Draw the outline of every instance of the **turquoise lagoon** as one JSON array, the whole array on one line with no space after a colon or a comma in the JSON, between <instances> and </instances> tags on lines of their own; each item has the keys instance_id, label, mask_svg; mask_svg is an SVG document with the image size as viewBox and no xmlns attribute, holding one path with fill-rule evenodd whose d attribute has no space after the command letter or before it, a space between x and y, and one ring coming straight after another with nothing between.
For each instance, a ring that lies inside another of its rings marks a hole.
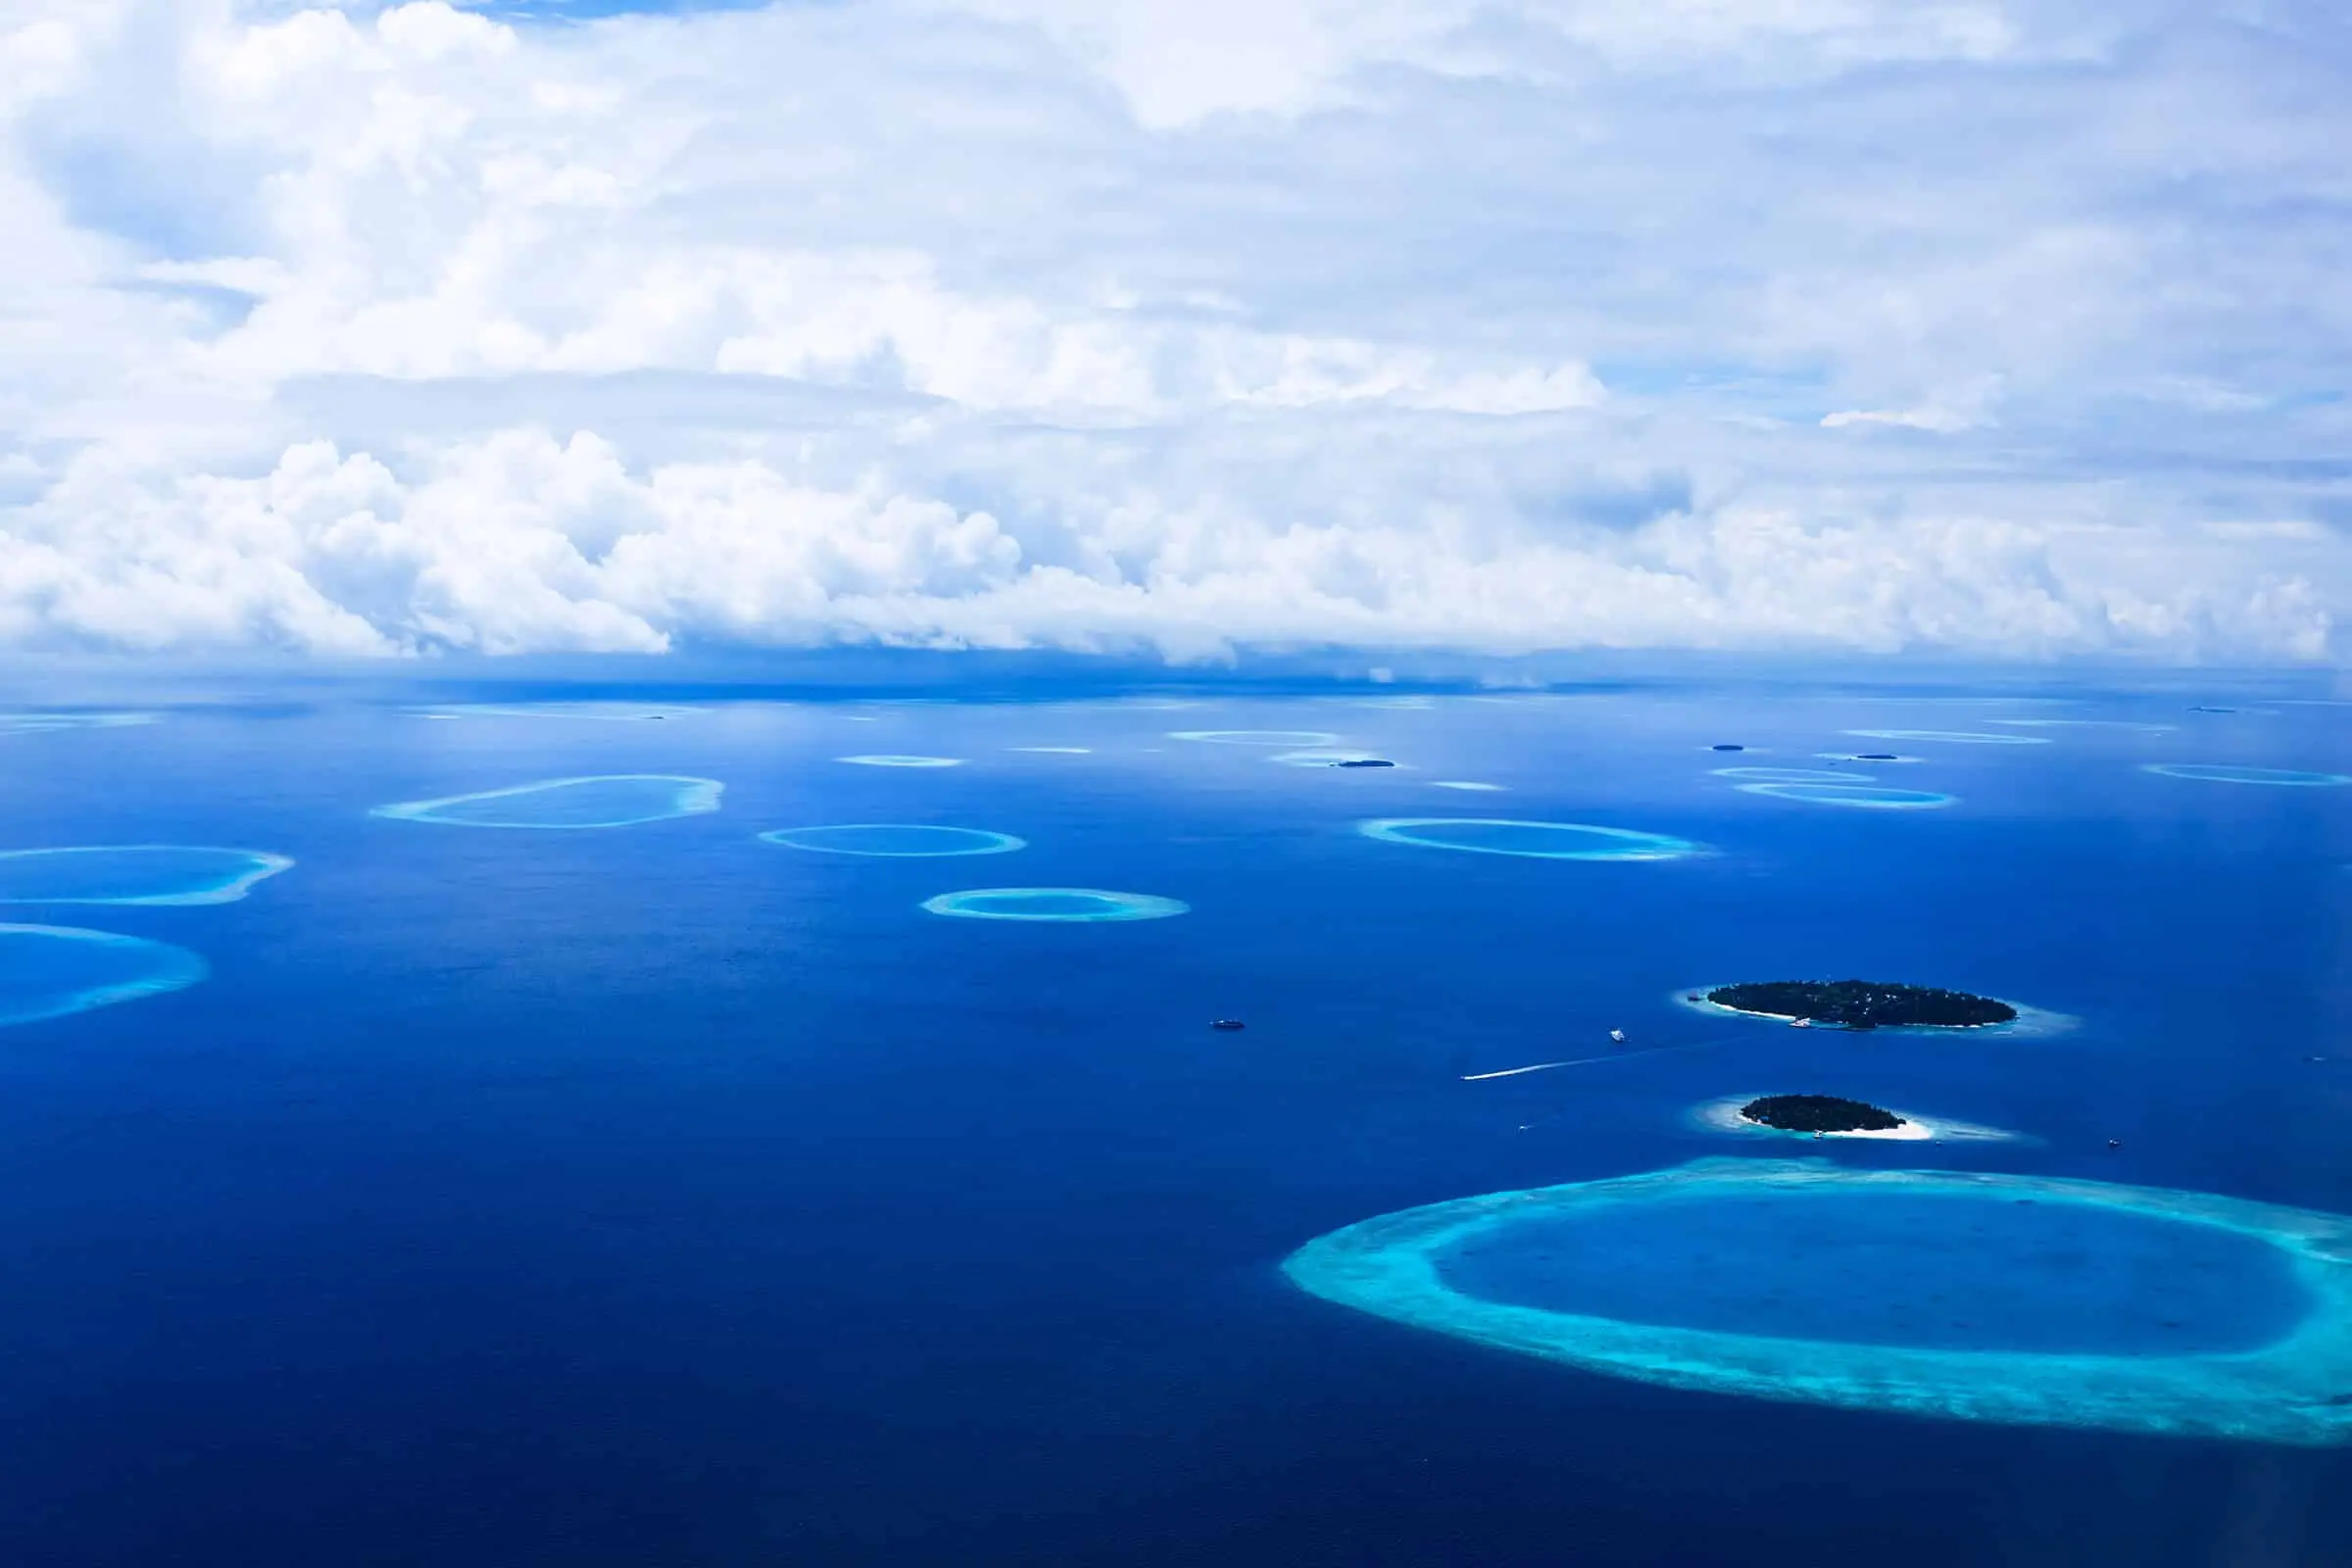
<instances>
[{"instance_id":1,"label":"turquoise lagoon","mask_svg":"<svg viewBox=\"0 0 2352 1568\"><path fill-rule=\"evenodd\" d=\"M885 858L938 858L1010 853L1026 848L1026 841L1013 835L982 829L921 824L838 824L775 829L758 835L762 842L812 852Z\"/></svg>"},{"instance_id":2,"label":"turquoise lagoon","mask_svg":"<svg viewBox=\"0 0 2352 1568\"><path fill-rule=\"evenodd\" d=\"M958 758L913 755L865 754L847 756L836 759L840 762L858 765L898 768L945 768L962 765L963 760Z\"/></svg>"},{"instance_id":3,"label":"turquoise lagoon","mask_svg":"<svg viewBox=\"0 0 2352 1568\"><path fill-rule=\"evenodd\" d=\"M585 829L626 826L716 811L724 785L707 778L652 774L629 774L559 778L482 792L378 807L372 814L389 818L464 826L538 829Z\"/></svg>"},{"instance_id":4,"label":"turquoise lagoon","mask_svg":"<svg viewBox=\"0 0 2352 1568\"><path fill-rule=\"evenodd\" d=\"M1287 1259L1285 1273L1305 1292L1375 1315L1600 1373L1690 1390L1961 1419L2319 1445L2352 1442L2352 1218L2204 1194L2029 1175L1839 1168L1820 1160L1707 1159L1668 1170L1447 1201L1377 1217L1316 1239Z\"/></svg>"},{"instance_id":5,"label":"turquoise lagoon","mask_svg":"<svg viewBox=\"0 0 2352 1568\"><path fill-rule=\"evenodd\" d=\"M0 1025L21 1024L72 1014L181 989L204 979L209 969L198 955L174 946L126 935L70 927L0 923Z\"/></svg>"},{"instance_id":6,"label":"turquoise lagoon","mask_svg":"<svg viewBox=\"0 0 2352 1568\"><path fill-rule=\"evenodd\" d=\"M0 852L0 903L44 903L141 906L200 906L241 901L256 884L294 865L292 858L265 852L193 846L130 845L67 847Z\"/></svg>"},{"instance_id":7,"label":"turquoise lagoon","mask_svg":"<svg viewBox=\"0 0 2352 1568\"><path fill-rule=\"evenodd\" d=\"M961 891L939 895L923 902L921 907L932 913L962 918L1043 922L1116 922L1165 918L1190 912L1190 906L1179 900L1152 895L1081 888L994 888Z\"/></svg>"},{"instance_id":8,"label":"turquoise lagoon","mask_svg":"<svg viewBox=\"0 0 2352 1568\"><path fill-rule=\"evenodd\" d=\"M1365 836L1385 842L1471 853L1588 861L1645 861L1679 858L1703 853L1701 845L1665 834L1578 823L1479 818L1419 817L1375 819L1359 822L1356 829Z\"/></svg>"}]
</instances>

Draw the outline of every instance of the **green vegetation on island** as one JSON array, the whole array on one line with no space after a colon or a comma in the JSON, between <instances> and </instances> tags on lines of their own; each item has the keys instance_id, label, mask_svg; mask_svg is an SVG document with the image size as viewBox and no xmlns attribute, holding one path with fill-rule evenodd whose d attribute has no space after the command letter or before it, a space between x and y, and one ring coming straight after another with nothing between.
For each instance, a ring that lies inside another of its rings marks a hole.
<instances>
[{"instance_id":1,"label":"green vegetation on island","mask_svg":"<svg viewBox=\"0 0 2352 1568\"><path fill-rule=\"evenodd\" d=\"M1860 1031L1885 1026L1971 1027L2009 1022L2019 1016L2013 1006L1997 1000L1941 988L1848 980L1757 982L1721 986L1707 993L1708 1002L1741 1011L1819 1022Z\"/></svg>"},{"instance_id":2,"label":"green vegetation on island","mask_svg":"<svg viewBox=\"0 0 2352 1568\"><path fill-rule=\"evenodd\" d=\"M1905 1125L1904 1117L1865 1102L1836 1097L1809 1095L1763 1096L1745 1104L1739 1113L1747 1121L1781 1130L1803 1133L1843 1133L1861 1131L1889 1131Z\"/></svg>"}]
</instances>

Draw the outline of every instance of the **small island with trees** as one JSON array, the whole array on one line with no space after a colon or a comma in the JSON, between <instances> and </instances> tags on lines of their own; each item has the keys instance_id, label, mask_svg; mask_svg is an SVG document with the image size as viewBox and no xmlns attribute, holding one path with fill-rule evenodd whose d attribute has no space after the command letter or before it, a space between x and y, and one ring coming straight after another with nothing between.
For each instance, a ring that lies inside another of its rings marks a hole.
<instances>
[{"instance_id":1,"label":"small island with trees","mask_svg":"<svg viewBox=\"0 0 2352 1568\"><path fill-rule=\"evenodd\" d=\"M2016 1020L2017 1008L1997 1000L1947 989L1855 980L1837 981L1788 981L1743 983L1718 987L1707 993L1705 1001L1733 1010L1840 1026L1850 1030L1869 1030L1881 1027L1979 1027Z\"/></svg>"},{"instance_id":2,"label":"small island with trees","mask_svg":"<svg viewBox=\"0 0 2352 1568\"><path fill-rule=\"evenodd\" d=\"M1750 1123L1787 1132L1824 1134L1891 1131L1906 1125L1906 1119L1881 1107L1843 1098L1813 1095L1783 1095L1758 1098L1740 1108L1740 1116Z\"/></svg>"}]
</instances>

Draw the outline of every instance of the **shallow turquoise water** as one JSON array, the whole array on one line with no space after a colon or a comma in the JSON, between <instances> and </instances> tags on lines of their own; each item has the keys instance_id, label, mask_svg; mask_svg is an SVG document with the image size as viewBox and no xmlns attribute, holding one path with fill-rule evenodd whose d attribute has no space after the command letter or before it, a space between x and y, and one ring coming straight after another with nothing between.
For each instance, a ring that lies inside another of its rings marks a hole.
<instances>
[{"instance_id":1,"label":"shallow turquoise water","mask_svg":"<svg viewBox=\"0 0 2352 1568\"><path fill-rule=\"evenodd\" d=\"M1106 922L1164 918L1189 912L1189 906L1181 901L1152 895L1076 888L1007 888L968 890L939 895L924 902L922 907L935 914L977 919L1052 922Z\"/></svg>"},{"instance_id":2,"label":"shallow turquoise water","mask_svg":"<svg viewBox=\"0 0 2352 1568\"><path fill-rule=\"evenodd\" d=\"M988 830L926 824L836 824L775 829L758 835L762 841L783 847L821 853L900 858L941 858L1008 853L1026 848L1026 842L1016 836Z\"/></svg>"},{"instance_id":3,"label":"shallow turquoise water","mask_svg":"<svg viewBox=\"0 0 2352 1568\"><path fill-rule=\"evenodd\" d=\"M206 964L197 955L175 946L125 935L77 928L0 923L0 1025L24 1024L63 1016L184 988L206 977Z\"/></svg>"},{"instance_id":4,"label":"shallow turquoise water","mask_svg":"<svg viewBox=\"0 0 2352 1568\"><path fill-rule=\"evenodd\" d=\"M1700 852L1700 845L1666 834L1575 823L1498 819L1422 817L1374 819L1357 824L1363 835L1387 842L1428 848L1540 858L1586 860L1652 860L1678 858Z\"/></svg>"},{"instance_id":5,"label":"shallow turquoise water","mask_svg":"<svg viewBox=\"0 0 2352 1568\"><path fill-rule=\"evenodd\" d=\"M2210 782L2295 787L2328 787L2352 784L2352 775L2297 770L2208 764L2175 763L2150 763L2144 768L2148 772L2170 777Z\"/></svg>"},{"instance_id":6,"label":"shallow turquoise water","mask_svg":"<svg viewBox=\"0 0 2352 1568\"><path fill-rule=\"evenodd\" d=\"M1765 1192L1563 1211L1480 1233L1438 1256L1447 1286L1483 1299L1618 1319L1737 1334L1971 1350L2165 1354L2253 1349L2287 1335L2314 1305L2285 1253L2261 1240L2217 1227L1999 1193L1977 1197L1859 1190L1845 1193Z\"/></svg>"},{"instance_id":7,"label":"shallow turquoise water","mask_svg":"<svg viewBox=\"0 0 2352 1568\"><path fill-rule=\"evenodd\" d=\"M629 774L560 778L456 796L379 807L374 814L385 817L459 826L545 829L581 829L628 826L716 810L723 785L706 778L652 774Z\"/></svg>"},{"instance_id":8,"label":"shallow turquoise water","mask_svg":"<svg viewBox=\"0 0 2352 1568\"><path fill-rule=\"evenodd\" d=\"M1950 806L1957 798L1944 793L1857 784L1760 782L1735 786L1747 793L1802 803L1871 809L1927 809Z\"/></svg>"},{"instance_id":9,"label":"shallow turquoise water","mask_svg":"<svg viewBox=\"0 0 2352 1568\"><path fill-rule=\"evenodd\" d=\"M290 858L262 852L191 846L141 845L70 847L0 852L0 903L40 903L163 906L219 904L242 899L256 883L292 866Z\"/></svg>"}]
</instances>

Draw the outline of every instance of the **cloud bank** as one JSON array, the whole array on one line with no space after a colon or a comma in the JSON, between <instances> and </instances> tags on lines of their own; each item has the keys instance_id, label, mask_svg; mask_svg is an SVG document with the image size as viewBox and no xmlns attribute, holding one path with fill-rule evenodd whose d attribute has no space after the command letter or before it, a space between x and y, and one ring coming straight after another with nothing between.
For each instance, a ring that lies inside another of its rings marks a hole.
<instances>
[{"instance_id":1,"label":"cloud bank","mask_svg":"<svg viewBox=\"0 0 2352 1568\"><path fill-rule=\"evenodd\" d=\"M2352 596L2352 424L2344 404L2352 32L2330 8L1863 0L887 0L665 13L208 0L14 0L0 31L0 647L391 655L874 643L1226 657L1253 647L1702 648L2333 662Z\"/></svg>"}]
</instances>

